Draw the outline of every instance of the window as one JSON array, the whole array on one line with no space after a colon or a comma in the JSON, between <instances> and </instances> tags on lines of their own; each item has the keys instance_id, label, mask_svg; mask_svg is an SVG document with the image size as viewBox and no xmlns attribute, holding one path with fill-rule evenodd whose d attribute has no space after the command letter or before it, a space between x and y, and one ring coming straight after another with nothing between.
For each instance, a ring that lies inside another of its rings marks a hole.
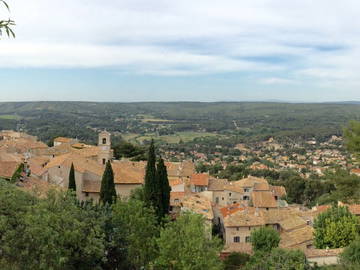
<instances>
[{"instance_id":1,"label":"window","mask_svg":"<svg viewBox=\"0 0 360 270\"><path fill-rule=\"evenodd\" d=\"M237 202L238 201L234 201L233 204L236 204Z\"/></svg>"},{"instance_id":2,"label":"window","mask_svg":"<svg viewBox=\"0 0 360 270\"><path fill-rule=\"evenodd\" d=\"M89 192L86 192L85 195L85 197L89 197Z\"/></svg>"},{"instance_id":3,"label":"window","mask_svg":"<svg viewBox=\"0 0 360 270\"><path fill-rule=\"evenodd\" d=\"M102 140L103 144L106 144L107 142L106 138L103 138Z\"/></svg>"},{"instance_id":4,"label":"window","mask_svg":"<svg viewBox=\"0 0 360 270\"><path fill-rule=\"evenodd\" d=\"M232 193L229 193L229 197L231 197Z\"/></svg>"},{"instance_id":5,"label":"window","mask_svg":"<svg viewBox=\"0 0 360 270\"><path fill-rule=\"evenodd\" d=\"M250 191L249 188L244 188L244 192L249 192Z\"/></svg>"},{"instance_id":6,"label":"window","mask_svg":"<svg viewBox=\"0 0 360 270\"><path fill-rule=\"evenodd\" d=\"M234 237L234 243L240 243L240 238L241 237L238 236Z\"/></svg>"},{"instance_id":7,"label":"window","mask_svg":"<svg viewBox=\"0 0 360 270\"><path fill-rule=\"evenodd\" d=\"M102 161L104 166L106 163L106 159L103 159Z\"/></svg>"},{"instance_id":8,"label":"window","mask_svg":"<svg viewBox=\"0 0 360 270\"><path fill-rule=\"evenodd\" d=\"M278 196L275 196L275 200L278 200Z\"/></svg>"},{"instance_id":9,"label":"window","mask_svg":"<svg viewBox=\"0 0 360 270\"><path fill-rule=\"evenodd\" d=\"M222 197L222 200L224 200L224 197Z\"/></svg>"},{"instance_id":10,"label":"window","mask_svg":"<svg viewBox=\"0 0 360 270\"><path fill-rule=\"evenodd\" d=\"M241 229L238 227L235 229L238 231Z\"/></svg>"},{"instance_id":11,"label":"window","mask_svg":"<svg viewBox=\"0 0 360 270\"><path fill-rule=\"evenodd\" d=\"M250 200L249 196L245 196L244 195L243 200Z\"/></svg>"},{"instance_id":12,"label":"window","mask_svg":"<svg viewBox=\"0 0 360 270\"><path fill-rule=\"evenodd\" d=\"M219 202L219 197L216 197L216 201L215 199L217 205Z\"/></svg>"},{"instance_id":13,"label":"window","mask_svg":"<svg viewBox=\"0 0 360 270\"><path fill-rule=\"evenodd\" d=\"M174 203L176 203L176 204L180 202L179 199L174 199Z\"/></svg>"},{"instance_id":14,"label":"window","mask_svg":"<svg viewBox=\"0 0 360 270\"><path fill-rule=\"evenodd\" d=\"M248 235L245 239L246 243L250 243L251 241L251 237L249 236Z\"/></svg>"},{"instance_id":15,"label":"window","mask_svg":"<svg viewBox=\"0 0 360 270\"><path fill-rule=\"evenodd\" d=\"M249 231L251 230L251 227L248 227Z\"/></svg>"}]
</instances>

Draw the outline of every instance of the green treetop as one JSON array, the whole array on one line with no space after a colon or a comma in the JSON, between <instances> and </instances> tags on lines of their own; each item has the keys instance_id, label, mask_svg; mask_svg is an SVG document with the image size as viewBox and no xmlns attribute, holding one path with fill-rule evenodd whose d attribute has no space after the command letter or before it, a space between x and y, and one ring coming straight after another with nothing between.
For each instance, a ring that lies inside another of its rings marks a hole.
<instances>
[{"instance_id":1,"label":"green treetop","mask_svg":"<svg viewBox=\"0 0 360 270\"><path fill-rule=\"evenodd\" d=\"M326 211L318 216L315 220L314 224L315 234L314 232L315 239L315 243L316 247L320 249L331 248L340 248L348 246L358 235L359 231L359 218L352 214L350 212L347 207L332 207Z\"/></svg>"},{"instance_id":2,"label":"green treetop","mask_svg":"<svg viewBox=\"0 0 360 270\"><path fill-rule=\"evenodd\" d=\"M253 250L256 251L265 252L269 252L273 249L278 247L280 241L280 237L278 232L272 228L268 227L262 227L257 230L252 231L251 235L251 239Z\"/></svg>"}]
</instances>

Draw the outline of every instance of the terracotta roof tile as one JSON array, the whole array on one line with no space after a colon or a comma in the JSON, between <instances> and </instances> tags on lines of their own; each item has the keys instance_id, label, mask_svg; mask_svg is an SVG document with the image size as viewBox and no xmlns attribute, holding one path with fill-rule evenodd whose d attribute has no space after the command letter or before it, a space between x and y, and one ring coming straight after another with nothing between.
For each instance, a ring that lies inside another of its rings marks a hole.
<instances>
[{"instance_id":1,"label":"terracotta roof tile","mask_svg":"<svg viewBox=\"0 0 360 270\"><path fill-rule=\"evenodd\" d=\"M209 182L209 178L210 178L209 174L203 173L201 174L193 174L191 177L190 182L192 185L199 186L208 186Z\"/></svg>"},{"instance_id":2,"label":"terracotta roof tile","mask_svg":"<svg viewBox=\"0 0 360 270\"><path fill-rule=\"evenodd\" d=\"M252 198L252 202L254 207L265 208L274 208L278 206L273 194L271 191L255 191L251 193Z\"/></svg>"},{"instance_id":3,"label":"terracotta roof tile","mask_svg":"<svg viewBox=\"0 0 360 270\"><path fill-rule=\"evenodd\" d=\"M21 163L10 161L11 162L5 161L6 162L2 161L0 163L0 178L10 179L13 175L14 173L19 167Z\"/></svg>"}]
</instances>

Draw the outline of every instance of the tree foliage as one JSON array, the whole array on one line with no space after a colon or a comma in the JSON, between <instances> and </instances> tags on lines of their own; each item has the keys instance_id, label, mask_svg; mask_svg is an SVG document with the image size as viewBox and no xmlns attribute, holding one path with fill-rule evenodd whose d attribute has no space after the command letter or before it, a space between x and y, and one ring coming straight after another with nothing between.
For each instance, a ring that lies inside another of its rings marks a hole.
<instances>
[{"instance_id":1,"label":"tree foliage","mask_svg":"<svg viewBox=\"0 0 360 270\"><path fill-rule=\"evenodd\" d=\"M358 235L359 231L359 218L350 213L347 207L339 207L335 206L330 208L326 211L322 213L315 219L314 224L315 234L314 232L315 240L314 242L316 247L320 249L331 248L340 248L348 246Z\"/></svg>"},{"instance_id":2,"label":"tree foliage","mask_svg":"<svg viewBox=\"0 0 360 270\"><path fill-rule=\"evenodd\" d=\"M348 247L346 247L340 257L341 259L341 263L347 267L347 269L350 269L352 267L355 269L360 269L360 239L358 238L352 242Z\"/></svg>"},{"instance_id":3,"label":"tree foliage","mask_svg":"<svg viewBox=\"0 0 360 270\"><path fill-rule=\"evenodd\" d=\"M147 202L148 206L156 208L157 206L159 194L157 179L156 174L156 157L155 150L154 141L152 141L148 151L148 157L146 169L144 183L145 181L144 189L146 204Z\"/></svg>"},{"instance_id":4,"label":"tree foliage","mask_svg":"<svg viewBox=\"0 0 360 270\"><path fill-rule=\"evenodd\" d=\"M76 187L75 172L74 166L73 162L70 169L69 178L69 182L68 189L74 191L76 191Z\"/></svg>"},{"instance_id":5,"label":"tree foliage","mask_svg":"<svg viewBox=\"0 0 360 270\"><path fill-rule=\"evenodd\" d=\"M288 250L276 248L268 252L258 252L253 256L251 258L249 262L244 269L247 270L274 270L272 269L281 270L307 270L311 268L303 252L299 250Z\"/></svg>"},{"instance_id":6,"label":"tree foliage","mask_svg":"<svg viewBox=\"0 0 360 270\"><path fill-rule=\"evenodd\" d=\"M251 241L254 252L255 251L270 252L272 249L277 248L280 242L280 237L278 232L272 228L268 227L262 227L258 229L251 232Z\"/></svg>"},{"instance_id":7,"label":"tree foliage","mask_svg":"<svg viewBox=\"0 0 360 270\"><path fill-rule=\"evenodd\" d=\"M159 200L158 205L159 217L164 217L169 213L170 205L170 197L171 187L169 186L169 182L167 173L167 169L165 165L164 161L161 157L157 165L156 175L157 179L159 194Z\"/></svg>"},{"instance_id":8,"label":"tree foliage","mask_svg":"<svg viewBox=\"0 0 360 270\"><path fill-rule=\"evenodd\" d=\"M360 122L354 121L350 121L347 128L344 131L345 143L347 148L351 153L355 154L358 159L360 159Z\"/></svg>"},{"instance_id":9,"label":"tree foliage","mask_svg":"<svg viewBox=\"0 0 360 270\"><path fill-rule=\"evenodd\" d=\"M114 180L114 175L110 161L108 161L102 178L100 194L100 201L105 204L111 204L116 201L116 195L117 197Z\"/></svg>"},{"instance_id":10,"label":"tree foliage","mask_svg":"<svg viewBox=\"0 0 360 270\"><path fill-rule=\"evenodd\" d=\"M224 270L237 270L241 268L239 267L246 265L246 264L250 259L250 255L249 255L245 253L241 253L233 252L235 253L231 253L224 261L224 266L225 266Z\"/></svg>"},{"instance_id":11,"label":"tree foliage","mask_svg":"<svg viewBox=\"0 0 360 270\"><path fill-rule=\"evenodd\" d=\"M13 30L12 29L13 26L15 26L15 22L13 20L9 19L0 19L0 36L4 35L3 34L4 31L8 37L13 36L11 37L15 37L15 34ZM0 0L0 4L3 4L7 10L10 10L8 5L4 0Z\"/></svg>"},{"instance_id":12,"label":"tree foliage","mask_svg":"<svg viewBox=\"0 0 360 270\"><path fill-rule=\"evenodd\" d=\"M113 206L113 214L112 225L114 229L113 240L117 245L121 244L123 253L124 253L126 260L120 263L119 267L126 265L127 268L132 269L146 269L149 264L157 255L155 239L158 235L157 219L153 209L147 207L142 201L132 199L127 202L119 200Z\"/></svg>"},{"instance_id":13,"label":"tree foliage","mask_svg":"<svg viewBox=\"0 0 360 270\"><path fill-rule=\"evenodd\" d=\"M223 265L219 258L219 253L222 249L222 245L220 240L216 238L210 239L210 232L206 229L203 218L199 215L188 213L184 213L174 222L168 223L160 232L160 236L157 240L157 244L159 249L159 255L155 261L155 269L192 270L201 270L205 269L214 270L219 270L223 268Z\"/></svg>"}]
</instances>

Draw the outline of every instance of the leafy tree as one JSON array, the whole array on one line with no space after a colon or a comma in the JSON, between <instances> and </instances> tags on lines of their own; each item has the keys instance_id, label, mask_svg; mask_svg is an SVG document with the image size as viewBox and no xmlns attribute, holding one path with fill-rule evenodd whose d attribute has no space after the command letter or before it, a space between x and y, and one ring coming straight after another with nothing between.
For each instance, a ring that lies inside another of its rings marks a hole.
<instances>
[{"instance_id":1,"label":"leafy tree","mask_svg":"<svg viewBox=\"0 0 360 270\"><path fill-rule=\"evenodd\" d=\"M125 141L122 141L120 142L114 146L114 155L116 159L121 159L122 157L129 158L137 158L141 160L145 160L144 153L145 155L145 153L144 149L138 146L137 146Z\"/></svg>"},{"instance_id":2,"label":"leafy tree","mask_svg":"<svg viewBox=\"0 0 360 270\"><path fill-rule=\"evenodd\" d=\"M348 126L344 131L345 143L348 150L353 153L358 157L356 158L360 158L360 122L354 121L350 121Z\"/></svg>"},{"instance_id":3,"label":"leafy tree","mask_svg":"<svg viewBox=\"0 0 360 270\"><path fill-rule=\"evenodd\" d=\"M315 220L314 224L315 234L314 232L315 239L315 243L316 247L321 249L330 248L339 248L348 246L358 235L359 231L359 218L350 213L347 207L339 207L335 206L330 208L326 211L318 216Z\"/></svg>"},{"instance_id":4,"label":"leafy tree","mask_svg":"<svg viewBox=\"0 0 360 270\"><path fill-rule=\"evenodd\" d=\"M247 270L271 270L275 269L280 270L307 270L311 268L303 252L299 250L288 250L276 248L268 252L258 252L253 256L251 258L249 262L244 269Z\"/></svg>"},{"instance_id":5,"label":"leafy tree","mask_svg":"<svg viewBox=\"0 0 360 270\"><path fill-rule=\"evenodd\" d=\"M302 204L304 201L305 182L306 181L302 178L297 176L289 178L285 183L285 187L287 192L287 195L286 200L290 203L295 203Z\"/></svg>"},{"instance_id":6,"label":"leafy tree","mask_svg":"<svg viewBox=\"0 0 360 270\"><path fill-rule=\"evenodd\" d=\"M154 207L156 211L159 211L155 208L157 208L159 199L159 191L158 187L159 187L157 180L156 173L156 159L154 141L152 140L149 148L148 155L148 159L146 168L145 179L144 192L145 196L145 200L148 206L150 206Z\"/></svg>"},{"instance_id":7,"label":"leafy tree","mask_svg":"<svg viewBox=\"0 0 360 270\"><path fill-rule=\"evenodd\" d=\"M105 255L103 234L101 220L92 218L92 215L78 207L77 200L69 194L54 191L49 194L47 199L41 200L29 207L20 219L20 225L15 228L9 228L2 237L5 243L1 247L2 257L8 264L12 266L11 269L71 269L99 269L101 263Z\"/></svg>"},{"instance_id":8,"label":"leafy tree","mask_svg":"<svg viewBox=\"0 0 360 270\"><path fill-rule=\"evenodd\" d=\"M347 267L347 269L352 267L355 269L360 269L360 240L358 237L356 240L351 243L348 247L346 247L340 257L341 259L341 263Z\"/></svg>"},{"instance_id":9,"label":"leafy tree","mask_svg":"<svg viewBox=\"0 0 360 270\"><path fill-rule=\"evenodd\" d=\"M268 227L262 227L258 229L251 232L251 241L254 252L255 251L269 252L273 249L278 247L280 241L280 237L278 232L272 228Z\"/></svg>"},{"instance_id":10,"label":"leafy tree","mask_svg":"<svg viewBox=\"0 0 360 270\"><path fill-rule=\"evenodd\" d=\"M158 235L157 218L152 208L146 207L145 203L138 200L131 199L127 202L119 200L113 206L113 213L112 224L114 232L111 240L119 247L118 250L123 253L125 259L117 265L112 265L113 269L146 269L149 264L156 256L157 251L155 243L155 239Z\"/></svg>"},{"instance_id":11,"label":"leafy tree","mask_svg":"<svg viewBox=\"0 0 360 270\"><path fill-rule=\"evenodd\" d=\"M336 173L331 176L333 180L336 190L331 193L332 198L333 197L334 201L340 201L346 203L359 203L360 201L360 177L356 175L350 174L348 171L344 170L338 170Z\"/></svg>"},{"instance_id":12,"label":"leafy tree","mask_svg":"<svg viewBox=\"0 0 360 270\"><path fill-rule=\"evenodd\" d=\"M69 177L69 184L68 188L69 190L76 191L76 187L75 174L74 164L72 163L70 170Z\"/></svg>"},{"instance_id":13,"label":"leafy tree","mask_svg":"<svg viewBox=\"0 0 360 270\"><path fill-rule=\"evenodd\" d=\"M155 269L162 269L185 270L183 269L200 270L206 269L213 270L223 269L223 265L219 258L219 252L221 251L222 247L221 241L217 238L210 238L210 232L205 228L204 220L202 216L190 213L184 213L174 222L168 223L160 232L160 236L157 240L157 244L159 249L159 255L155 261Z\"/></svg>"},{"instance_id":14,"label":"leafy tree","mask_svg":"<svg viewBox=\"0 0 360 270\"><path fill-rule=\"evenodd\" d=\"M236 270L240 269L240 267L245 265L250 259L250 255L249 255L245 253L239 253L235 252L233 253L232 253L224 260L225 270Z\"/></svg>"},{"instance_id":15,"label":"leafy tree","mask_svg":"<svg viewBox=\"0 0 360 270\"><path fill-rule=\"evenodd\" d=\"M102 178L100 194L100 201L105 204L111 204L116 201L116 195L117 197L114 180L114 175L110 161L108 161Z\"/></svg>"},{"instance_id":16,"label":"leafy tree","mask_svg":"<svg viewBox=\"0 0 360 270\"><path fill-rule=\"evenodd\" d=\"M15 33L13 32L12 27L15 26L15 22L13 20L9 19L5 20L0 20L0 36L5 32L9 38L10 36L15 37ZM8 11L9 10L10 10L8 5L4 0L0 0L0 4L6 5L5 6Z\"/></svg>"},{"instance_id":17,"label":"leafy tree","mask_svg":"<svg viewBox=\"0 0 360 270\"><path fill-rule=\"evenodd\" d=\"M157 176L157 182L159 185L159 192L160 190L159 198L159 202L158 206L159 212L159 217L163 217L169 213L170 203L170 196L171 188L169 185L168 177L167 173L167 169L165 165L164 161L161 157L157 165L156 178Z\"/></svg>"}]
</instances>

